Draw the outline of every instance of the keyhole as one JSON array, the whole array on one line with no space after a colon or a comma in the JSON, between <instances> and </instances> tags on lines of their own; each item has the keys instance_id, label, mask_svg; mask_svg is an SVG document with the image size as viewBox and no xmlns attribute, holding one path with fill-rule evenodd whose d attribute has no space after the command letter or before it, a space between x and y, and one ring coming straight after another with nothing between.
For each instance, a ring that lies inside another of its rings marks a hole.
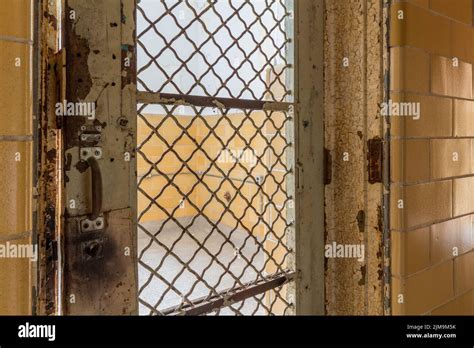
<instances>
[{"instance_id":1,"label":"keyhole","mask_svg":"<svg viewBox=\"0 0 474 348\"><path fill-rule=\"evenodd\" d=\"M97 242L93 242L88 245L85 248L84 252L89 256L92 258L95 258L101 253L102 249L102 244Z\"/></svg>"}]
</instances>

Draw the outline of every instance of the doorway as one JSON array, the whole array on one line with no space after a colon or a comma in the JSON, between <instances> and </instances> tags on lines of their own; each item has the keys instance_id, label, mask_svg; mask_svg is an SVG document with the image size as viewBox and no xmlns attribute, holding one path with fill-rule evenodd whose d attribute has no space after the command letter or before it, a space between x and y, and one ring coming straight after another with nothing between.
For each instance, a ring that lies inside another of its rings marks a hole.
<instances>
[{"instance_id":1,"label":"doorway","mask_svg":"<svg viewBox=\"0 0 474 348\"><path fill-rule=\"evenodd\" d=\"M295 185L294 30L294 0L266 1L221 0L209 1L141 0L137 6L137 40L138 62L137 79L138 137L137 160L138 188L138 222L139 312L143 315L287 315L295 312Z\"/></svg>"}]
</instances>

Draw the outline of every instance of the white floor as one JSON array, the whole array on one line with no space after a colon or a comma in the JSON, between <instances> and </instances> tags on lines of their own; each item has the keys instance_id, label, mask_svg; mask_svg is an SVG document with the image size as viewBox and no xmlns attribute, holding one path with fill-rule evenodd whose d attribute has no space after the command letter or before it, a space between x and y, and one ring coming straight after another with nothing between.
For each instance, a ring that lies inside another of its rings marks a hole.
<instances>
[{"instance_id":1,"label":"white floor","mask_svg":"<svg viewBox=\"0 0 474 348\"><path fill-rule=\"evenodd\" d=\"M142 251L146 248L141 260L154 270L158 267L157 273L175 287L176 291L172 290L167 283L139 264L139 282L140 288L147 283L139 297L154 307L159 301L158 310L164 310L181 304L183 299L177 292L187 296L190 301L207 296L213 291L208 288L215 288L218 292L237 286L233 274L242 284L257 279L257 274L254 268L250 267L245 268L248 264L244 257L252 261L252 265L259 271L263 269L264 259L264 254L253 237L248 238L248 233L239 229L231 233L231 228L220 224L219 232L215 230L211 232L213 226L200 216L190 225L192 218L179 219L180 223L187 228L185 231L174 222L168 221L156 238L159 242L154 241L150 244L153 239L139 227L138 236L138 252L140 257ZM252 314L265 315L265 309L254 299L248 299L239 311L243 314L248 315ZM163 222L149 222L140 224L150 233L156 234ZM140 315L150 315L150 309L140 303ZM218 313L222 315L236 315L228 308ZM183 266L177 259L189 264L189 268L183 270ZM171 249L176 256L166 254L166 248ZM209 253L202 249L197 251L203 244ZM241 304L234 304L234 308L239 308ZM231 239L226 243L226 237ZM201 282L198 277L202 277Z\"/></svg>"}]
</instances>

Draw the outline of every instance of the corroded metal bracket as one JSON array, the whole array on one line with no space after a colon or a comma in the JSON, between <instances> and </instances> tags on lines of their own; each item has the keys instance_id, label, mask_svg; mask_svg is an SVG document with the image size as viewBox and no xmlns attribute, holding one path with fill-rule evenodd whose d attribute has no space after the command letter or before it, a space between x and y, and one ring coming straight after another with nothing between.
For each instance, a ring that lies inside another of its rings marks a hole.
<instances>
[{"instance_id":1,"label":"corroded metal bracket","mask_svg":"<svg viewBox=\"0 0 474 348\"><path fill-rule=\"evenodd\" d=\"M381 138L376 137L372 139L368 140L368 180L370 184L381 183L383 182L383 162L384 144Z\"/></svg>"}]
</instances>

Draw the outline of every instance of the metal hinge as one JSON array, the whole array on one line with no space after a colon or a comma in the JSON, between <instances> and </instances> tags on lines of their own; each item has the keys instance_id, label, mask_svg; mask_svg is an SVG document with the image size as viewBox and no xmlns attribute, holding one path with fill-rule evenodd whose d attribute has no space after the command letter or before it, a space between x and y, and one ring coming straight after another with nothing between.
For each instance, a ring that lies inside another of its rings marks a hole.
<instances>
[{"instance_id":1,"label":"metal hinge","mask_svg":"<svg viewBox=\"0 0 474 348\"><path fill-rule=\"evenodd\" d=\"M370 184L381 183L383 182L383 160L384 144L381 138L376 137L368 141L368 151L367 155L368 161L368 180Z\"/></svg>"}]
</instances>

